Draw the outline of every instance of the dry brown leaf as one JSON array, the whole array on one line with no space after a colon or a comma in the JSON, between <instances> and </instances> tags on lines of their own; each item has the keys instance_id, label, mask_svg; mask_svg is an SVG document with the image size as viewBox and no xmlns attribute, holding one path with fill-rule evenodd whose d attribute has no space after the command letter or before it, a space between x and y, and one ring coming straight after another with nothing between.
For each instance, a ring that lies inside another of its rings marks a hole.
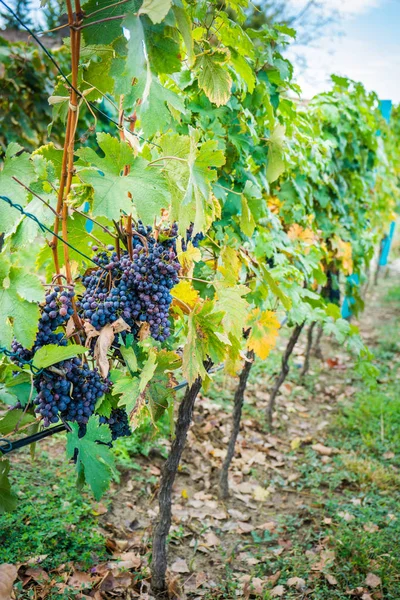
<instances>
[{"instance_id":1,"label":"dry brown leaf","mask_svg":"<svg viewBox=\"0 0 400 600\"><path fill-rule=\"evenodd\" d=\"M205 538L205 544L210 547L216 547L220 545L221 543L220 539L216 536L214 532L211 531L204 536Z\"/></svg>"},{"instance_id":2,"label":"dry brown leaf","mask_svg":"<svg viewBox=\"0 0 400 600\"><path fill-rule=\"evenodd\" d=\"M366 532L373 533L379 531L379 526L371 522L367 522L369 523L364 524L363 528Z\"/></svg>"},{"instance_id":3,"label":"dry brown leaf","mask_svg":"<svg viewBox=\"0 0 400 600\"><path fill-rule=\"evenodd\" d=\"M395 453L388 451L383 454L383 458L387 460L391 460L391 459L395 458Z\"/></svg>"},{"instance_id":4,"label":"dry brown leaf","mask_svg":"<svg viewBox=\"0 0 400 600\"><path fill-rule=\"evenodd\" d=\"M150 327L149 323L145 322L143 322L139 329L138 335L139 341L143 341L144 340L150 336Z\"/></svg>"},{"instance_id":5,"label":"dry brown leaf","mask_svg":"<svg viewBox=\"0 0 400 600\"><path fill-rule=\"evenodd\" d=\"M292 577L287 580L287 585L290 587L295 587L297 591L301 591L305 588L306 584L305 580L303 578L297 577Z\"/></svg>"},{"instance_id":6,"label":"dry brown leaf","mask_svg":"<svg viewBox=\"0 0 400 600\"><path fill-rule=\"evenodd\" d=\"M90 574L83 572L75 571L68 579L67 583L70 586L78 589L91 587L95 580L92 579Z\"/></svg>"},{"instance_id":7,"label":"dry brown leaf","mask_svg":"<svg viewBox=\"0 0 400 600\"><path fill-rule=\"evenodd\" d=\"M255 528L252 524L244 522L240 522L240 520L237 524L237 531L240 535L242 533L246 534L252 532Z\"/></svg>"},{"instance_id":8,"label":"dry brown leaf","mask_svg":"<svg viewBox=\"0 0 400 600\"><path fill-rule=\"evenodd\" d=\"M338 512L338 516L340 516L344 521L349 522L353 521L355 518L355 516L347 511L340 511L342 512Z\"/></svg>"},{"instance_id":9,"label":"dry brown leaf","mask_svg":"<svg viewBox=\"0 0 400 600\"><path fill-rule=\"evenodd\" d=\"M11 600L11 595L14 581L17 577L17 569L14 565L10 564L2 564L0 567L0 600Z\"/></svg>"},{"instance_id":10,"label":"dry brown leaf","mask_svg":"<svg viewBox=\"0 0 400 600\"><path fill-rule=\"evenodd\" d=\"M105 378L107 377L109 370L109 362L107 356L107 354L114 340L116 334L125 331L130 331L130 327L122 318L118 318L114 323L105 325L98 333L98 338L94 350L94 356L101 375Z\"/></svg>"},{"instance_id":11,"label":"dry brown leaf","mask_svg":"<svg viewBox=\"0 0 400 600\"><path fill-rule=\"evenodd\" d=\"M380 577L376 575L373 573L368 573L366 578L365 580L365 584L369 587L373 589L381 585L382 582Z\"/></svg>"},{"instance_id":12,"label":"dry brown leaf","mask_svg":"<svg viewBox=\"0 0 400 600\"><path fill-rule=\"evenodd\" d=\"M272 531L276 528L276 523L272 521L270 521L257 526L257 529L263 530Z\"/></svg>"},{"instance_id":13,"label":"dry brown leaf","mask_svg":"<svg viewBox=\"0 0 400 600\"><path fill-rule=\"evenodd\" d=\"M282 585L278 585L273 588L270 593L271 597L282 597L284 594L286 590L284 586Z\"/></svg>"},{"instance_id":14,"label":"dry brown leaf","mask_svg":"<svg viewBox=\"0 0 400 600\"><path fill-rule=\"evenodd\" d=\"M177 559L171 566L170 570L175 573L185 574L186 573L190 573L190 570L185 559Z\"/></svg>"},{"instance_id":15,"label":"dry brown leaf","mask_svg":"<svg viewBox=\"0 0 400 600\"><path fill-rule=\"evenodd\" d=\"M281 575L281 571L280 570L278 571L272 575L268 576L268 581L272 584L270 585L275 585L279 579Z\"/></svg>"},{"instance_id":16,"label":"dry brown leaf","mask_svg":"<svg viewBox=\"0 0 400 600\"><path fill-rule=\"evenodd\" d=\"M332 575L330 574L325 574L325 577L329 584L332 585L337 585L338 583L337 579Z\"/></svg>"},{"instance_id":17,"label":"dry brown leaf","mask_svg":"<svg viewBox=\"0 0 400 600\"><path fill-rule=\"evenodd\" d=\"M132 575L127 572L117 573L113 573L110 571L103 580L100 587L101 591L106 592L125 590L132 585Z\"/></svg>"},{"instance_id":18,"label":"dry brown leaf","mask_svg":"<svg viewBox=\"0 0 400 600\"><path fill-rule=\"evenodd\" d=\"M93 506L93 514L97 516L99 516L107 513L108 511L107 507L103 504L103 503L99 502Z\"/></svg>"},{"instance_id":19,"label":"dry brown leaf","mask_svg":"<svg viewBox=\"0 0 400 600\"><path fill-rule=\"evenodd\" d=\"M142 561L140 555L132 551L131 551L121 553L118 557L118 561L117 565L119 568L132 569L139 569L141 565Z\"/></svg>"},{"instance_id":20,"label":"dry brown leaf","mask_svg":"<svg viewBox=\"0 0 400 600\"><path fill-rule=\"evenodd\" d=\"M316 452L324 456L330 456L334 454L338 453L338 449L329 447L323 445L323 444L318 443L313 445L312 444L312 449Z\"/></svg>"},{"instance_id":21,"label":"dry brown leaf","mask_svg":"<svg viewBox=\"0 0 400 600\"><path fill-rule=\"evenodd\" d=\"M74 318L72 315L67 322L65 334L67 338L69 338L74 334L76 330L75 325Z\"/></svg>"},{"instance_id":22,"label":"dry brown leaf","mask_svg":"<svg viewBox=\"0 0 400 600\"><path fill-rule=\"evenodd\" d=\"M374 600L372 596L368 593L364 593L361 597L361 600Z\"/></svg>"}]
</instances>

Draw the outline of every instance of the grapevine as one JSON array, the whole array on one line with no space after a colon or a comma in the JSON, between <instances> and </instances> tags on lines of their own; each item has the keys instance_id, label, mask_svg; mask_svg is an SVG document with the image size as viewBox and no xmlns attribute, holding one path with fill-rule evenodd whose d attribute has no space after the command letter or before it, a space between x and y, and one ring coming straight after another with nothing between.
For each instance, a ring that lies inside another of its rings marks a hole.
<instances>
[{"instance_id":1,"label":"grapevine","mask_svg":"<svg viewBox=\"0 0 400 600\"><path fill-rule=\"evenodd\" d=\"M174 414L176 375L185 381L186 390L176 417L176 434L162 474L159 493L159 516L155 524L152 557L152 590L157 594L166 594L166 543L171 522L171 493L197 398L204 382L212 383L211 366L223 365L227 374L240 377L234 400L232 431L220 481L222 497L228 497L228 471L234 452L248 377L254 360L267 360L285 320L292 330L272 387L266 419L272 426L276 398L289 370L290 356L304 328L308 330L307 356L302 373L305 377L316 327L318 344L325 331L353 349L359 362L371 358L357 331L339 312L343 296L351 292L354 312L364 306L359 284L365 281L375 248L393 218L398 192L397 173L393 167L398 155L390 126L382 122L376 96L348 79L333 77L331 91L302 106L291 98L300 93L284 51L296 34L287 26L248 27L248 0L227 2L227 11L217 2L161 1L95 3L65 0L69 37L67 46L68 66L56 66L59 75L50 99L54 132L64 131L57 144L45 144L29 154L15 140L7 147L1 179L0 219L4 243L0 255L0 313L5 324L0 333L0 346L5 349L0 377L13 407L0 422L0 434L13 412L38 429L65 423L67 456L75 465L80 486L86 481L99 500L113 477L113 441L130 433L148 418L155 426L165 413ZM31 382L29 397L14 384Z\"/></svg>"}]
</instances>

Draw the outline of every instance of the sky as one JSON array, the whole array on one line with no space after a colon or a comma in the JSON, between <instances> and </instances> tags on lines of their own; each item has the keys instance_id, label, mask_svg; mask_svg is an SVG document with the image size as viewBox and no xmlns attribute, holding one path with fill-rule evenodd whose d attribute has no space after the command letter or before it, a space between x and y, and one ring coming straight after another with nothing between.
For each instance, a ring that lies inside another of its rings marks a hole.
<instances>
[{"instance_id":1,"label":"sky","mask_svg":"<svg viewBox=\"0 0 400 600\"><path fill-rule=\"evenodd\" d=\"M337 13L336 35L332 35L328 30L323 30L323 36L312 45L307 47L294 47L288 51L288 57L294 62L296 78L303 91L303 98L308 99L320 92L330 90L330 74L333 73L349 77L363 83L368 90L377 92L380 99L387 99L400 104L400 0L314 0L318 2L322 2L327 13L335 9ZM295 13L299 12L309 0L287 0L293 7ZM32 0L33 16L37 21L40 14L40 0ZM308 67L304 66L304 59Z\"/></svg>"},{"instance_id":2,"label":"sky","mask_svg":"<svg viewBox=\"0 0 400 600\"><path fill-rule=\"evenodd\" d=\"M315 94L330 89L329 77L331 73L349 77L363 83L367 89L376 91L380 99L392 100L395 104L400 102L400 0L324 0L328 10L334 6L338 9L338 21L336 29L341 32L339 36L326 35L314 43L313 47L293 49L289 51L289 56L295 63L296 79L303 89L303 98L310 98ZM304 5L304 0L289 0L297 7ZM307 66L305 69L296 55L302 55L306 60Z\"/></svg>"}]
</instances>

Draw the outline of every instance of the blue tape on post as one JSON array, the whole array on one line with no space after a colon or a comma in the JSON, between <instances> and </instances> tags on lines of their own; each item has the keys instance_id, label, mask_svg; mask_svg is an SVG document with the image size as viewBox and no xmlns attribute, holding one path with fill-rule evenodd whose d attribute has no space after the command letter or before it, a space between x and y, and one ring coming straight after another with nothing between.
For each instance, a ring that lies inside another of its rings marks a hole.
<instances>
[{"instance_id":1,"label":"blue tape on post","mask_svg":"<svg viewBox=\"0 0 400 600\"><path fill-rule=\"evenodd\" d=\"M379 103L379 107L382 115L388 124L390 121L392 109L392 101L390 100L381 100Z\"/></svg>"},{"instance_id":2,"label":"blue tape on post","mask_svg":"<svg viewBox=\"0 0 400 600\"><path fill-rule=\"evenodd\" d=\"M389 234L382 239L382 246L380 255L379 266L383 267L387 266L390 252L395 230L395 222L393 221L390 226Z\"/></svg>"},{"instance_id":3,"label":"blue tape on post","mask_svg":"<svg viewBox=\"0 0 400 600\"><path fill-rule=\"evenodd\" d=\"M352 309L352 305L354 305L356 301L353 296L345 296L341 309L341 315L343 319L347 319L351 317L353 313ZM346 279L350 284L356 287L360 286L360 280L358 274L352 274Z\"/></svg>"},{"instance_id":4,"label":"blue tape on post","mask_svg":"<svg viewBox=\"0 0 400 600\"><path fill-rule=\"evenodd\" d=\"M86 231L89 233L91 233L94 227L94 223L88 219L87 220L85 226ZM90 207L89 202L85 202L83 209L83 212L88 212Z\"/></svg>"}]
</instances>

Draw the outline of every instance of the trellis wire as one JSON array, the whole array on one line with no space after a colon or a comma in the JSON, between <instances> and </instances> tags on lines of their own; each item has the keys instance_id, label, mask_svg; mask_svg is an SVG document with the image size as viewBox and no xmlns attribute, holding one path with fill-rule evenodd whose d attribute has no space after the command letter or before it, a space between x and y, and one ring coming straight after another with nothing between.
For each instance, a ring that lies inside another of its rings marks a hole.
<instances>
[{"instance_id":1,"label":"trellis wire","mask_svg":"<svg viewBox=\"0 0 400 600\"><path fill-rule=\"evenodd\" d=\"M100 267L95 261L58 235L45 225L34 215L25 211L21 205L14 203L11 199L6 196L0 195L0 199L7 203L11 207L16 209L23 215L31 219L38 225L42 232L48 232L70 248L79 254L87 260L95 264L98 269Z\"/></svg>"}]
</instances>

